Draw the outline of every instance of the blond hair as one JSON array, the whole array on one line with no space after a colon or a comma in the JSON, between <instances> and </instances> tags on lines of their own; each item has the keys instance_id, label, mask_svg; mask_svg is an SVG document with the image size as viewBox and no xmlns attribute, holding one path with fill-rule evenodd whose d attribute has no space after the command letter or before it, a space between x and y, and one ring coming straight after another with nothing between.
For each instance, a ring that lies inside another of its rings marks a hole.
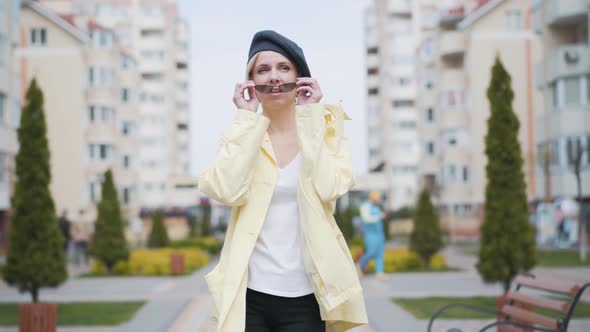
<instances>
[{"instance_id":1,"label":"blond hair","mask_svg":"<svg viewBox=\"0 0 590 332\"><path fill-rule=\"evenodd\" d=\"M252 71L259 55L261 53L257 53L248 61L246 69L245 78L246 80L250 80L251 78Z\"/></svg>"}]
</instances>

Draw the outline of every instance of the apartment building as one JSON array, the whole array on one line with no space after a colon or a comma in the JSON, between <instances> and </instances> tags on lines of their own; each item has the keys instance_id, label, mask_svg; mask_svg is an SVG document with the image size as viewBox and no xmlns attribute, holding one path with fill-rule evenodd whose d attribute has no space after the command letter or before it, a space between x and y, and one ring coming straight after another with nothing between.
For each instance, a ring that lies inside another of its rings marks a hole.
<instances>
[{"instance_id":1,"label":"apartment building","mask_svg":"<svg viewBox=\"0 0 590 332\"><path fill-rule=\"evenodd\" d=\"M579 162L580 172L580 181L583 197L587 201L590 184L590 18L590 0L546 0L536 2L534 13L534 30L542 40L544 58L537 62L536 71L536 84L543 95L544 112L538 112L536 118L536 141L538 150L536 198L550 200L566 197L578 197L578 186L574 170Z\"/></svg>"},{"instance_id":2,"label":"apartment building","mask_svg":"<svg viewBox=\"0 0 590 332\"><path fill-rule=\"evenodd\" d=\"M21 85L20 90L24 93L33 78L37 80L38 84L44 95L44 108L50 157L51 177L50 190L58 213L64 210L74 212L86 205L84 199L85 190L83 161L85 157L84 150L84 117L87 107L85 93L87 69L84 58L84 48L88 41L86 33L55 13L36 2L24 0L22 4L19 28L20 45L17 51L18 67L21 77Z\"/></svg>"},{"instance_id":3,"label":"apartment building","mask_svg":"<svg viewBox=\"0 0 590 332\"><path fill-rule=\"evenodd\" d=\"M189 120L190 116L189 73L189 42L190 37L188 24L179 18L175 0L99 0L91 2L80 0L42 0L43 3L60 13L87 18L112 31L121 45L136 62L139 78L139 87L130 94L138 98L137 105L138 114L134 129L138 139L138 156L132 161L133 167L138 173L138 183L135 192L138 197L140 206L149 209L178 205L174 202L175 178L179 176L188 176L190 172L190 133Z\"/></svg>"},{"instance_id":4,"label":"apartment building","mask_svg":"<svg viewBox=\"0 0 590 332\"><path fill-rule=\"evenodd\" d=\"M416 121L415 101L416 97L416 83L414 77L415 66L414 51L418 37L414 2L407 0L373 0L365 12L366 19L367 83L367 109L369 168L371 173L378 173L386 184L386 204L388 209L398 209L403 206L413 205L417 196L417 167L419 155Z\"/></svg>"},{"instance_id":5,"label":"apartment building","mask_svg":"<svg viewBox=\"0 0 590 332\"><path fill-rule=\"evenodd\" d=\"M0 250L7 244L8 216L11 204L10 199L15 179L14 168L14 158L18 149L16 130L20 120L20 106L21 102L20 79L15 60L14 51L18 43L19 35L18 27L20 12L20 0L0 1Z\"/></svg>"},{"instance_id":6,"label":"apartment building","mask_svg":"<svg viewBox=\"0 0 590 332\"><path fill-rule=\"evenodd\" d=\"M542 56L539 39L532 33L532 10L530 2L514 0L482 0L478 1L457 1L445 7L438 4L439 16L438 27L423 39L417 52L420 63L418 67L421 92L418 103L419 107L420 144L424 148L420 164L420 184L430 188L444 220L461 223L463 227L477 229L482 217L486 180L485 168L487 161L484 150L490 106L486 94L491 77L491 71L495 58L499 57L512 78L512 85L515 95L513 108L520 122L519 139L524 161L523 170L529 198L533 200L536 186L534 127L534 114L542 109L541 96L534 88L533 65Z\"/></svg>"}]
</instances>

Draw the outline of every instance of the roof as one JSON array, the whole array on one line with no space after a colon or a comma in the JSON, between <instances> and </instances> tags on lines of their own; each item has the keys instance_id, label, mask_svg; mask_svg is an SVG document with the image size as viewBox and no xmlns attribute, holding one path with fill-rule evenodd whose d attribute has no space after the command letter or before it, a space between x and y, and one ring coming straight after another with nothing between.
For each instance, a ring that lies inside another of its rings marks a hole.
<instances>
[{"instance_id":1,"label":"roof","mask_svg":"<svg viewBox=\"0 0 590 332\"><path fill-rule=\"evenodd\" d=\"M476 22L497 7L506 0L478 0L475 9L469 13L458 25L458 29L462 30L470 26Z\"/></svg>"},{"instance_id":2,"label":"roof","mask_svg":"<svg viewBox=\"0 0 590 332\"><path fill-rule=\"evenodd\" d=\"M58 15L52 11L41 5L38 2L30 0L22 0L22 7L28 7L39 15L45 18L55 24L63 30L65 31L82 42L86 43L88 39L85 33L74 25L69 22L67 18L63 18Z\"/></svg>"}]
</instances>

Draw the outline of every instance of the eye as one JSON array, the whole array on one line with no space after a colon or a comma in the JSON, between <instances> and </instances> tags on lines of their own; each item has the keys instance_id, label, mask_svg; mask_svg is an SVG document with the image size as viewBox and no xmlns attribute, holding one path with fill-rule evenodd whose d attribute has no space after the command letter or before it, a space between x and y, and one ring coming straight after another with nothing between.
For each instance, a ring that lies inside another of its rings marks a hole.
<instances>
[{"instance_id":1,"label":"eye","mask_svg":"<svg viewBox=\"0 0 590 332\"><path fill-rule=\"evenodd\" d=\"M281 70L285 70L286 71L290 70L290 67L286 65L284 65L280 67Z\"/></svg>"}]
</instances>

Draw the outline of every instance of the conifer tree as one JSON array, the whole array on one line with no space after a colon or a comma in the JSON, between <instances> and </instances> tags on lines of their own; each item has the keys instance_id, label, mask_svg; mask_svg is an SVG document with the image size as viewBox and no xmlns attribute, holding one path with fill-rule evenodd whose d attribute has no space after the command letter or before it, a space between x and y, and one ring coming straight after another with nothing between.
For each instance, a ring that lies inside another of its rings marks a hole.
<instances>
[{"instance_id":1,"label":"conifer tree","mask_svg":"<svg viewBox=\"0 0 590 332\"><path fill-rule=\"evenodd\" d=\"M443 247L442 233L436 211L431 203L430 194L427 189L423 189L420 195L414 219L414 228L410 237L410 249L419 255L428 269L431 257L437 253Z\"/></svg>"},{"instance_id":2,"label":"conifer tree","mask_svg":"<svg viewBox=\"0 0 590 332\"><path fill-rule=\"evenodd\" d=\"M3 279L10 285L15 286L22 292L27 292L31 294L33 302L38 302L39 288L48 287L56 287L65 281L67 277L64 248L63 244L65 240L58 227L54 204L49 187L51 177L50 162L50 154L47 137L43 94L34 78L26 92L26 104L23 109L17 134L18 136L19 148L16 158L16 180L12 202L13 213L10 227L9 238L10 249L7 254L7 261L2 274Z\"/></svg>"},{"instance_id":3,"label":"conifer tree","mask_svg":"<svg viewBox=\"0 0 590 332\"><path fill-rule=\"evenodd\" d=\"M100 261L106 266L108 271L111 272L116 263L128 259L129 253L124 233L124 228L122 219L120 206L113 178L112 172L110 169L104 174L104 178L101 188L101 199L98 205L98 212L97 219L95 223L95 230L90 248L90 252L96 259Z\"/></svg>"},{"instance_id":4,"label":"conifer tree","mask_svg":"<svg viewBox=\"0 0 590 332\"><path fill-rule=\"evenodd\" d=\"M481 243L477 268L485 282L502 282L505 292L509 290L512 278L519 273L530 270L536 264L536 252L533 226L529 223L526 190L523 171L523 160L521 154L521 149L518 139L519 121L512 107L514 93L511 87L511 77L497 56L492 71L491 81L487 91L487 95L490 106L490 116L488 120L488 131L485 141L485 152L487 157L484 222L481 229Z\"/></svg>"}]
</instances>

